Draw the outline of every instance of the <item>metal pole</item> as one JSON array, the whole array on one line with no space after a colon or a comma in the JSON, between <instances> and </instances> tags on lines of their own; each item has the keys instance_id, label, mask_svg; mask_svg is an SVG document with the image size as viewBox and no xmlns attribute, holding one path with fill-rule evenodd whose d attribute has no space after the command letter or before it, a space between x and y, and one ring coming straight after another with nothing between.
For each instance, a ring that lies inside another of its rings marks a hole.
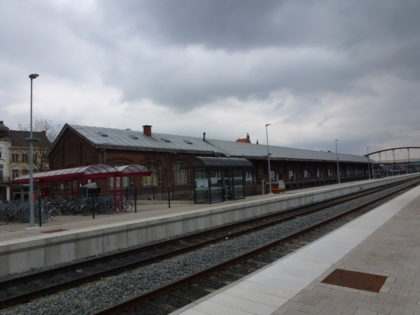
<instances>
[{"instance_id":1,"label":"metal pole","mask_svg":"<svg viewBox=\"0 0 420 315\"><path fill-rule=\"evenodd\" d=\"M337 167L337 183L339 184L341 183L340 179L339 166L339 161L338 154L337 145L338 139L336 139L335 142L336 153Z\"/></svg>"},{"instance_id":2,"label":"metal pole","mask_svg":"<svg viewBox=\"0 0 420 315\"><path fill-rule=\"evenodd\" d=\"M31 74L29 75L30 81L30 136L29 140L30 144L30 177L30 188L29 192L30 212L30 227L34 227L34 204L33 199L34 195L33 182L33 142L32 121L32 111L33 89L33 79L37 78L39 74Z\"/></svg>"},{"instance_id":3,"label":"metal pole","mask_svg":"<svg viewBox=\"0 0 420 315\"><path fill-rule=\"evenodd\" d=\"M369 146L367 146L367 151L368 165L368 172L369 180L371 179L370 172L370 167L369 163L370 165L369 150Z\"/></svg>"},{"instance_id":4,"label":"metal pole","mask_svg":"<svg viewBox=\"0 0 420 315\"><path fill-rule=\"evenodd\" d=\"M407 155L408 153L407 158L407 175L409 172L409 167L410 159L410 155L409 148L407 148Z\"/></svg>"},{"instance_id":5,"label":"metal pole","mask_svg":"<svg viewBox=\"0 0 420 315\"><path fill-rule=\"evenodd\" d=\"M269 189L269 194L272 194L271 175L270 160L270 156L268 140L268 128L266 128L272 124L267 124L265 125L266 129L266 133L267 147L267 155L268 171Z\"/></svg>"},{"instance_id":6,"label":"metal pole","mask_svg":"<svg viewBox=\"0 0 420 315\"><path fill-rule=\"evenodd\" d=\"M371 161L372 173L372 179L375 179L374 166L373 160Z\"/></svg>"}]
</instances>

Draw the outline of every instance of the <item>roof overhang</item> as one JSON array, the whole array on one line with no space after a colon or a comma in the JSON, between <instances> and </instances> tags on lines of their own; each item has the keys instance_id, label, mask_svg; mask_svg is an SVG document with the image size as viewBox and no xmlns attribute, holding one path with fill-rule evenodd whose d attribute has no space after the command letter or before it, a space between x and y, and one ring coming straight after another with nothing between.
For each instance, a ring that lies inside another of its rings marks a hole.
<instances>
[{"instance_id":1,"label":"roof overhang","mask_svg":"<svg viewBox=\"0 0 420 315\"><path fill-rule=\"evenodd\" d=\"M237 158L215 157L204 157L199 156L188 159L182 163L181 168L215 168L219 169L234 168L254 168L253 164L248 160L244 158Z\"/></svg>"},{"instance_id":2,"label":"roof overhang","mask_svg":"<svg viewBox=\"0 0 420 315\"><path fill-rule=\"evenodd\" d=\"M149 176L151 173L144 166L135 164L122 166L117 168L103 164L95 164L91 165L77 167L64 169L53 170L35 173L33 175L33 181L37 183L60 182L66 182L74 180L99 179L120 176ZM24 175L11 180L12 184L27 184L30 180L29 175Z\"/></svg>"}]
</instances>

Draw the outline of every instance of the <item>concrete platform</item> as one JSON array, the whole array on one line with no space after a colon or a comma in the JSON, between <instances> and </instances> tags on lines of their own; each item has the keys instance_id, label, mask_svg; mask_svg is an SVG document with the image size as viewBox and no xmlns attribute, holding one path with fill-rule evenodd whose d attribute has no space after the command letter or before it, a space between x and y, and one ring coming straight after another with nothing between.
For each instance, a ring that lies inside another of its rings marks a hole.
<instances>
[{"instance_id":1,"label":"concrete platform","mask_svg":"<svg viewBox=\"0 0 420 315\"><path fill-rule=\"evenodd\" d=\"M172 208L168 209L165 203L151 203L142 205L138 213L98 216L94 221L90 217L76 216L62 216L55 221L49 222L41 228L27 229L28 224L12 224L0 226L0 277L39 268L65 263L136 246L143 245L192 233L271 213L307 205L393 182L420 176L420 174L411 174L380 179L317 187L289 192L283 194L248 197L244 200L234 201L209 205L199 205L176 203L172 204Z\"/></svg>"},{"instance_id":2,"label":"concrete platform","mask_svg":"<svg viewBox=\"0 0 420 315\"><path fill-rule=\"evenodd\" d=\"M211 314L273 314L277 315L338 314L372 315L379 314L420 314L420 186L413 189L362 216L333 232L241 280L175 312L174 314L196 315ZM386 276L386 281L378 293L322 283L321 281L335 269L341 269Z\"/></svg>"}]
</instances>

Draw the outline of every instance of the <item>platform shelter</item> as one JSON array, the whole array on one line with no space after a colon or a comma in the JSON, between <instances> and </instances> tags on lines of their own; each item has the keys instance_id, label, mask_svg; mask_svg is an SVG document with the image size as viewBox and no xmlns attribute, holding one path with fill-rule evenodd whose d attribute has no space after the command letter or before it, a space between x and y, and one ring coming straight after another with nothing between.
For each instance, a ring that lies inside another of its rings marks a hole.
<instances>
[{"instance_id":1,"label":"platform shelter","mask_svg":"<svg viewBox=\"0 0 420 315\"><path fill-rule=\"evenodd\" d=\"M48 183L60 183L71 182L71 189L72 199L75 195L79 198L80 194L81 181L85 180L100 179L113 178L114 210L116 209L117 195L119 193L120 195L121 209L123 209L123 198L122 183L123 177L146 176L150 176L151 172L145 167L143 165L133 164L116 167L103 164L95 164L90 165L64 169L60 169L34 173L33 178L34 183L38 183L40 185L41 197L45 196L48 189ZM28 174L16 178L12 180L12 184L28 184L30 179ZM120 184L118 193L116 183L119 178Z\"/></svg>"},{"instance_id":2,"label":"platform shelter","mask_svg":"<svg viewBox=\"0 0 420 315\"><path fill-rule=\"evenodd\" d=\"M209 203L222 202L228 200L236 200L245 198L245 171L254 168L253 164L249 160L242 158L208 157L199 156L186 160L182 167L192 169L194 182L194 203Z\"/></svg>"}]
</instances>

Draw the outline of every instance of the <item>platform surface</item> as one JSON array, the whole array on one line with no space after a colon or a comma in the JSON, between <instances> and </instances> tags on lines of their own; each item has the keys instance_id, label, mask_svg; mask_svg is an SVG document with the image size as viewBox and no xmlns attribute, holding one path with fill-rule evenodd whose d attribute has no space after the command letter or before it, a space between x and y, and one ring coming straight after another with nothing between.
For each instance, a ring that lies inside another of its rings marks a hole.
<instances>
[{"instance_id":1,"label":"platform surface","mask_svg":"<svg viewBox=\"0 0 420 315\"><path fill-rule=\"evenodd\" d=\"M174 314L194 315L213 314L223 315L246 314L279 314L296 315L319 314L325 315L334 314L376 315L383 314L420 314L420 186L417 187L382 205L314 242L256 272L241 280L175 312ZM386 280L378 293L322 283L323 279L336 269L341 269L385 276Z\"/></svg>"},{"instance_id":2,"label":"platform surface","mask_svg":"<svg viewBox=\"0 0 420 315\"><path fill-rule=\"evenodd\" d=\"M30 223L16 223L12 222L7 225L0 221L0 244L6 241L22 239L22 243L27 240L32 236L36 237L43 233L53 230L62 229L75 232L80 229L93 228L104 225L115 224L139 219L144 220L150 220L154 218L166 216L175 216L184 213L191 213L203 211L231 204L237 204L246 203L250 201L266 200L272 198L277 198L284 196L296 195L308 192L316 191L320 191L353 185L362 184L368 182L366 180L359 181L300 189L288 191L279 194L247 196L245 199L211 204L195 204L191 201L171 201L171 208L168 207L168 203L164 200L148 201L139 201L138 204L137 214L133 211L126 213L109 214L105 215L97 215L93 220L91 216L73 215L59 216L42 224L40 228L36 220L34 228L28 228Z\"/></svg>"}]
</instances>

